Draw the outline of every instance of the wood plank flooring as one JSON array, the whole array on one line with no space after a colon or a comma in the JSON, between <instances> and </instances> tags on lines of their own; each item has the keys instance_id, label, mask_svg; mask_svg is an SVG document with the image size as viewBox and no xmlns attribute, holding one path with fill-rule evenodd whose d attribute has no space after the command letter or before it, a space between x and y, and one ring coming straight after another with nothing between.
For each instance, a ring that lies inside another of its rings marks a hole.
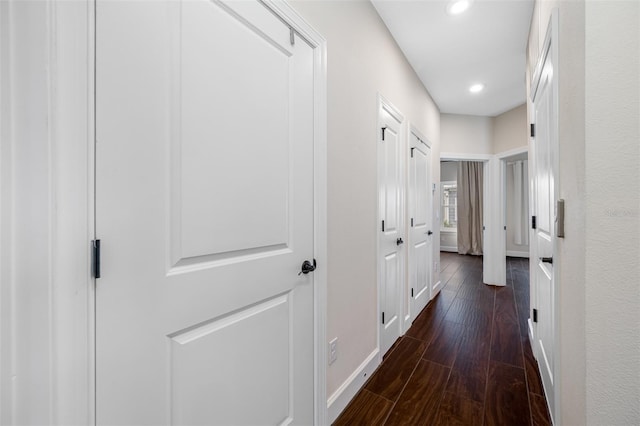
<instances>
[{"instance_id":1,"label":"wood plank flooring","mask_svg":"<svg viewBox=\"0 0 640 426\"><path fill-rule=\"evenodd\" d=\"M528 259L507 258L507 287L486 286L482 282L482 261L481 257L465 256L442 252L441 257L441 280L445 284L439 295L422 311L406 334L398 340L384 357L382 364L334 423L334 425L530 425L551 425L536 362L528 340L527 323L529 304L529 282Z\"/></svg>"}]
</instances>

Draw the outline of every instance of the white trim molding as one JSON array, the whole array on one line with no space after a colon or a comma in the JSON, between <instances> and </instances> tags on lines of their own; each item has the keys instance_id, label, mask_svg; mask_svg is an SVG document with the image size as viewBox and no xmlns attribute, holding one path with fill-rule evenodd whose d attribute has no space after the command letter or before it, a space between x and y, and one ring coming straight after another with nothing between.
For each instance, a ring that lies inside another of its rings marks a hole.
<instances>
[{"instance_id":1,"label":"white trim molding","mask_svg":"<svg viewBox=\"0 0 640 426\"><path fill-rule=\"evenodd\" d=\"M470 154L452 153L442 152L440 155L440 161L487 161L491 160L494 156L490 154Z\"/></svg>"},{"instance_id":2,"label":"white trim molding","mask_svg":"<svg viewBox=\"0 0 640 426\"><path fill-rule=\"evenodd\" d=\"M89 53L93 45L91 25L93 1L68 2L56 0L26 3L11 0L0 3L1 32L0 57L1 122L0 205L0 232L2 236L0 271L2 275L0 337L2 348L0 370L1 381L0 420L2 424L92 424L92 313L89 307L92 299L89 254L92 224L90 203L92 126L92 63ZM27 56L13 53L29 51Z\"/></svg>"},{"instance_id":3,"label":"white trim molding","mask_svg":"<svg viewBox=\"0 0 640 426\"><path fill-rule=\"evenodd\" d=\"M440 251L446 252L450 252L457 253L457 247L445 246L440 246Z\"/></svg>"},{"instance_id":4,"label":"white trim molding","mask_svg":"<svg viewBox=\"0 0 640 426\"><path fill-rule=\"evenodd\" d=\"M506 256L509 257L529 258L529 256L530 256L528 251L519 251L507 250L506 252Z\"/></svg>"},{"instance_id":5,"label":"white trim molding","mask_svg":"<svg viewBox=\"0 0 640 426\"><path fill-rule=\"evenodd\" d=\"M433 293L431 299L435 298L435 296L439 293L442 288L442 281L440 280L438 280L433 287Z\"/></svg>"},{"instance_id":6,"label":"white trim molding","mask_svg":"<svg viewBox=\"0 0 640 426\"><path fill-rule=\"evenodd\" d=\"M503 159L517 155L528 153L529 150L527 145L520 147L519 147L505 151L495 154L495 157L499 159Z\"/></svg>"},{"instance_id":7,"label":"white trim molding","mask_svg":"<svg viewBox=\"0 0 640 426\"><path fill-rule=\"evenodd\" d=\"M381 354L377 348L371 352L359 366L355 370L338 388L327 400L328 412L328 422L323 424L329 424L333 423L375 371L381 362Z\"/></svg>"}]
</instances>

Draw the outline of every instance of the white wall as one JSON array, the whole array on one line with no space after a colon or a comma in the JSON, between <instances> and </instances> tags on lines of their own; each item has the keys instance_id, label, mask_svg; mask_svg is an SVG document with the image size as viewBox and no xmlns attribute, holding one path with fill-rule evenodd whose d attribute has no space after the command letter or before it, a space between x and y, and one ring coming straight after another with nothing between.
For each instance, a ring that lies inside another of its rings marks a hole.
<instances>
[{"instance_id":1,"label":"white wall","mask_svg":"<svg viewBox=\"0 0 640 426\"><path fill-rule=\"evenodd\" d=\"M640 2L614 2L586 1L585 76L585 162L586 254L585 258L586 322L586 418L588 424L640 424L640 65Z\"/></svg>"},{"instance_id":2,"label":"white wall","mask_svg":"<svg viewBox=\"0 0 640 426\"><path fill-rule=\"evenodd\" d=\"M521 105L495 117L473 116L468 115L442 114L441 119L441 152L456 154L498 154L519 148L526 147L528 143L527 128L527 113L526 104Z\"/></svg>"},{"instance_id":3,"label":"white wall","mask_svg":"<svg viewBox=\"0 0 640 426\"><path fill-rule=\"evenodd\" d=\"M450 114L441 114L441 153L447 153L470 154L493 154L493 122L491 117Z\"/></svg>"},{"instance_id":4,"label":"white wall","mask_svg":"<svg viewBox=\"0 0 640 426\"><path fill-rule=\"evenodd\" d=\"M492 152L496 154L527 146L528 142L527 115L526 103L497 116L492 118L493 124L493 131Z\"/></svg>"},{"instance_id":5,"label":"white wall","mask_svg":"<svg viewBox=\"0 0 640 426\"><path fill-rule=\"evenodd\" d=\"M439 183L439 150L440 133L439 110L408 63L371 4L363 1L295 1L291 4L327 39L328 61L328 309L327 339L338 337L338 360L328 368L327 396L331 396L375 349L378 331L376 266L377 210L376 138L377 126L377 93L381 94L404 114L432 143L433 182ZM440 259L436 243L434 259ZM438 241L439 235L434 235L434 241Z\"/></svg>"}]
</instances>

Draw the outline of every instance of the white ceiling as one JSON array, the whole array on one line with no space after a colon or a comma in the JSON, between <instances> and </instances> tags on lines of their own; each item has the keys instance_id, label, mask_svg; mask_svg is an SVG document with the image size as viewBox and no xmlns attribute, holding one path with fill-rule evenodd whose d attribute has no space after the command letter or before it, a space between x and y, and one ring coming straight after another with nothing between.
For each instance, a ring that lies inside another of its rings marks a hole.
<instances>
[{"instance_id":1,"label":"white ceiling","mask_svg":"<svg viewBox=\"0 0 640 426\"><path fill-rule=\"evenodd\" d=\"M457 16L451 16L446 13L447 0L371 0L374 6L418 75L443 113L496 116L525 102L525 52L534 0L475 0L467 11ZM485 89L480 94L471 94L467 89L474 83L485 84Z\"/></svg>"}]
</instances>

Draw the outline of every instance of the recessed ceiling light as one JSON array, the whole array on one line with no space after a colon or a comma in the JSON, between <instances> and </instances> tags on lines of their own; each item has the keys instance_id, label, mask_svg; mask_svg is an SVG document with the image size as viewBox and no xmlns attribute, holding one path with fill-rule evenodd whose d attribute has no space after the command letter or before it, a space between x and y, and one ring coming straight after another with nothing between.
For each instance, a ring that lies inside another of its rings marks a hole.
<instances>
[{"instance_id":1,"label":"recessed ceiling light","mask_svg":"<svg viewBox=\"0 0 640 426\"><path fill-rule=\"evenodd\" d=\"M469 91L472 93L477 93L481 92L484 88L484 86L485 85L477 83L479 84L475 84L469 87Z\"/></svg>"},{"instance_id":2,"label":"recessed ceiling light","mask_svg":"<svg viewBox=\"0 0 640 426\"><path fill-rule=\"evenodd\" d=\"M470 7L473 0L451 0L446 7L446 12L450 15L457 15L462 13Z\"/></svg>"}]
</instances>

